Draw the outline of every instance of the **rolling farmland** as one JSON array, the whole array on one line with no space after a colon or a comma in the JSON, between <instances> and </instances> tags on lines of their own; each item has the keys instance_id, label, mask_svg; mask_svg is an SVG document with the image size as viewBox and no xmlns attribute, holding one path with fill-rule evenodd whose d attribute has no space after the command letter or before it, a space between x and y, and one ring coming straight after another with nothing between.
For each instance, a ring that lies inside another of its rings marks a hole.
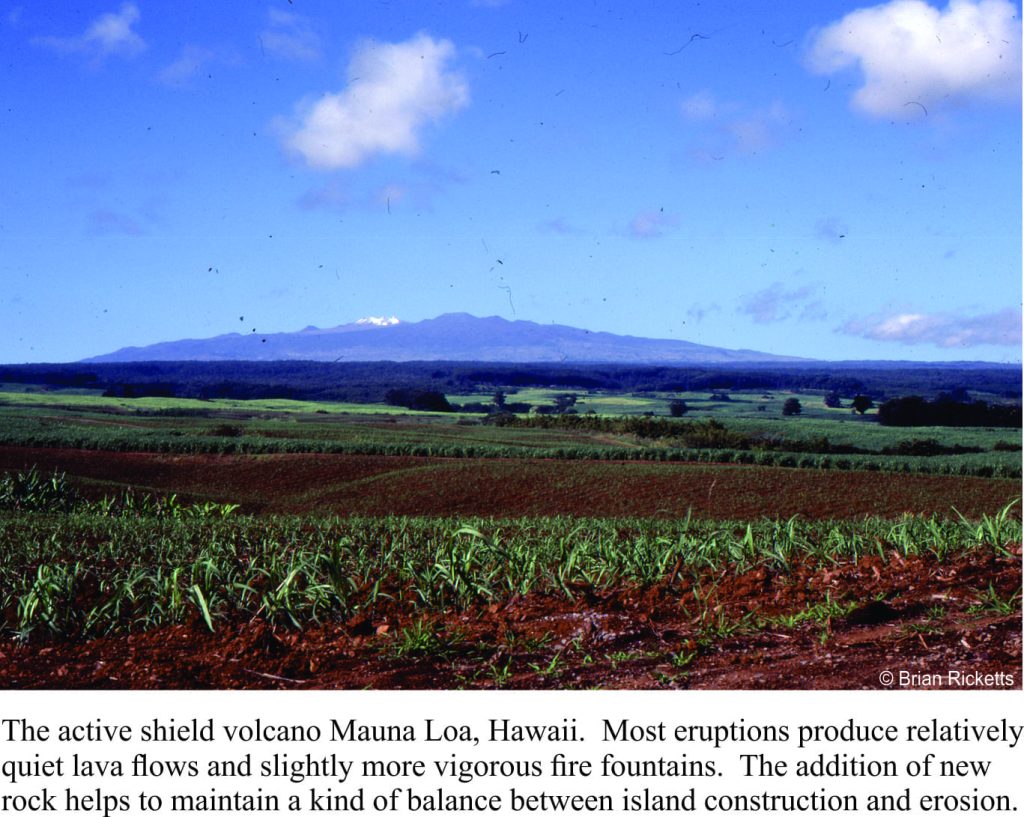
<instances>
[{"instance_id":1,"label":"rolling farmland","mask_svg":"<svg viewBox=\"0 0 1024 817\"><path fill-rule=\"evenodd\" d=\"M0 540L4 545L0 572L10 687L680 687L867 686L892 651L911 653L922 666L1010 667L1020 657L1020 584L1019 430L973 428L944 431L939 445L906 444L923 438L918 429L885 429L848 415L803 417L782 423L736 400L725 422L648 420L640 413L594 415L609 421L536 418L495 425L472 418L275 401L224 405L171 400L152 405L90 395L6 393L0 449ZM823 435L854 453L815 453ZM900 446L928 454L884 454Z\"/></svg>"}]
</instances>

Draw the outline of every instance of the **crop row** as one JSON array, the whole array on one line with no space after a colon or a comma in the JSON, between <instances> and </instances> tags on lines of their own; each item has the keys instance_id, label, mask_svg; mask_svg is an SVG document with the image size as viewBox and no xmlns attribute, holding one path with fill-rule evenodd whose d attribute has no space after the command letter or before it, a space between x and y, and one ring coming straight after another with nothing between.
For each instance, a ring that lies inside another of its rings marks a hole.
<instances>
[{"instance_id":1,"label":"crop row","mask_svg":"<svg viewBox=\"0 0 1024 817\"><path fill-rule=\"evenodd\" d=\"M799 519L728 523L694 520L523 518L502 520L399 517L373 518L245 517L215 506L179 511L108 501L68 513L0 511L0 608L7 631L24 639L85 638L199 620L212 630L226 619L259 617L300 627L307 623L386 611L444 611L536 592L568 595L688 577L696 584L711 571L740 570L762 565L783 573L800 564L835 564L870 554L928 554L940 560L979 547L1005 557L1021 538L1021 524L1010 509L977 519L906 516L898 520L814 521Z\"/></svg>"},{"instance_id":2,"label":"crop row","mask_svg":"<svg viewBox=\"0 0 1024 817\"><path fill-rule=\"evenodd\" d=\"M534 447L519 445L337 441L285 439L246 435L226 437L176 435L166 432L125 433L124 429L104 429L55 427L51 429L5 429L0 432L0 446L48 447L119 452L139 452L185 454L332 453L370 455L462 458L523 458L728 463L825 470L858 470L903 473L1012 478L1020 479L1022 472L1019 454L1005 451L980 454L927 456L857 454L853 455L810 454L771 450L740 450L728 448L691 448L654 445L639 447L580 445L550 445Z\"/></svg>"}]
</instances>

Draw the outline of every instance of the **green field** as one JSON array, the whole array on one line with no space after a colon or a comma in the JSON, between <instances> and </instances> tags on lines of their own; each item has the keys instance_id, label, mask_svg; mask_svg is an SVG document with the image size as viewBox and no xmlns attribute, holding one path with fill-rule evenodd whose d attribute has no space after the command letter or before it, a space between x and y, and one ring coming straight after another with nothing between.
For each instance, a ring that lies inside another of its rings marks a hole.
<instances>
[{"instance_id":1,"label":"green field","mask_svg":"<svg viewBox=\"0 0 1024 817\"><path fill-rule=\"evenodd\" d=\"M1019 477L1021 433L1018 429L954 428L897 428L878 425L871 414L862 417L844 409L826 409L819 395L800 394L805 409L799 416L783 417L780 406L791 393L736 394L727 402L687 397L691 410L677 424L682 429L712 418L746 443L642 438L635 434L575 429L555 416L546 427L495 426L484 414L417 412L380 404L339 404L283 400L195 400L176 398L120 398L55 390L38 394L11 390L0 396L0 445L189 453L346 453L467 457L528 457L725 462L739 462L790 467L859 469L1011 477ZM612 395L577 392L576 415L637 417L668 415L669 395ZM549 406L562 389L527 389L509 395L508 400ZM925 456L898 446L929 441L944 447ZM452 403L489 401L491 392L449 397ZM853 446L856 453L832 452L836 446ZM771 406L771 411L759 412L758 406Z\"/></svg>"}]
</instances>

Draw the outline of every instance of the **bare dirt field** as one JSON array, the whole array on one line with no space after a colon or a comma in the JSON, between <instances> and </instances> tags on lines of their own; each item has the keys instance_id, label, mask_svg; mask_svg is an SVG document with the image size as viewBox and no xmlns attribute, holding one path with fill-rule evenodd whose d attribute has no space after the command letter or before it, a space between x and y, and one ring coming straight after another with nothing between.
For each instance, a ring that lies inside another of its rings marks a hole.
<instances>
[{"instance_id":1,"label":"bare dirt field","mask_svg":"<svg viewBox=\"0 0 1024 817\"><path fill-rule=\"evenodd\" d=\"M760 517L857 518L866 515L897 517L903 514L952 513L952 507L969 517L992 514L1020 495L1019 480L856 471L832 471L739 465L515 459L477 459L329 454L186 455L11 447L0 447L0 470L25 468L34 464L45 472L57 469L75 479L85 493L97 496L129 488L196 499L240 503L247 513L325 513L370 515L579 516L650 516L743 519Z\"/></svg>"}]
</instances>

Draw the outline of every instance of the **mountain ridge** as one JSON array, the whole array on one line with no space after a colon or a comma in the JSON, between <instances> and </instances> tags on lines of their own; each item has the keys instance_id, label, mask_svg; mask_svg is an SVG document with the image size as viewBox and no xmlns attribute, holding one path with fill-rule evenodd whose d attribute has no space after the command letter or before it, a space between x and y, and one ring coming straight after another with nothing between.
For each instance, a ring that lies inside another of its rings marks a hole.
<instances>
[{"instance_id":1,"label":"mountain ridge","mask_svg":"<svg viewBox=\"0 0 1024 817\"><path fill-rule=\"evenodd\" d=\"M703 363L806 362L811 359L772 354L748 349L726 349L683 340L650 338L584 329L560 324L542 324L525 320L508 320L499 316L476 317L462 311L414 322L368 319L326 328L309 326L294 332L260 333L230 333L202 339L191 338L122 348L110 353L86 358L82 362L105 362L249 360L307 360L327 362L388 360L397 362L434 360L531 363L557 362L580 363L681 364Z\"/></svg>"}]
</instances>

